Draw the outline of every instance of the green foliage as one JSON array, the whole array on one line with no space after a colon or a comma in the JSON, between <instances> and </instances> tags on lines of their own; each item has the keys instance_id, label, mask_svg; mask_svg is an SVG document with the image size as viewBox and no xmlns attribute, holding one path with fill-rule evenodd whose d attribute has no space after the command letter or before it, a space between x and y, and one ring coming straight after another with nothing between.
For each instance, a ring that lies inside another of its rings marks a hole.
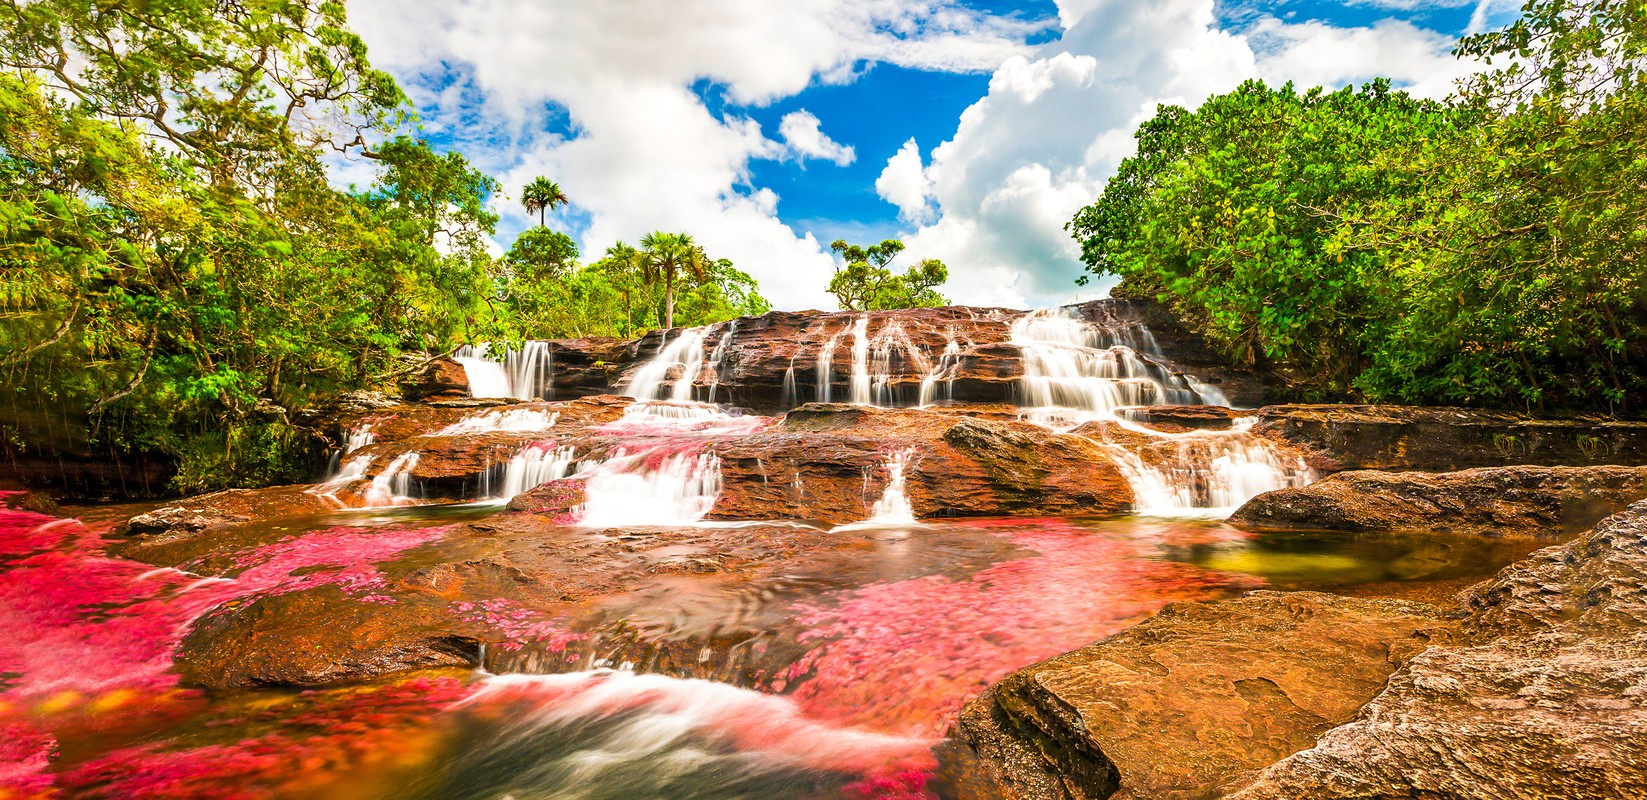
<instances>
[{"instance_id":1,"label":"green foliage","mask_svg":"<svg viewBox=\"0 0 1647 800\"><path fill-rule=\"evenodd\" d=\"M576 244L569 235L538 226L522 233L505 256L504 261L514 275L520 276L525 275L541 281L553 278L575 267L579 254Z\"/></svg>"},{"instance_id":2,"label":"green foliage","mask_svg":"<svg viewBox=\"0 0 1647 800\"><path fill-rule=\"evenodd\" d=\"M568 203L568 199L556 182L551 181L544 177L537 177L523 189L522 202L528 213L537 213L540 218L540 227L546 227L546 213Z\"/></svg>"},{"instance_id":3,"label":"green foliage","mask_svg":"<svg viewBox=\"0 0 1647 800\"><path fill-rule=\"evenodd\" d=\"M1508 63L1471 81L1446 105L1415 100L1378 82L1358 90L1296 92L1250 83L1195 110L1165 108L1138 131L1139 147L1098 199L1069 223L1090 273L1122 275L1118 295L1161 298L1186 316L1232 359L1250 363L1269 359L1297 369L1324 397L1355 393L1373 400L1546 408L1639 409L1647 397L1647 141L1647 85L1642 72L1646 13L1639 2L1533 0L1521 21L1505 31L1465 39L1459 52Z\"/></svg>"},{"instance_id":4,"label":"green foliage","mask_svg":"<svg viewBox=\"0 0 1647 800\"><path fill-rule=\"evenodd\" d=\"M936 259L925 259L896 276L888 266L906 247L900 240L889 240L867 247L849 244L843 240L832 242L831 249L842 257L844 264L833 274L828 291L836 297L841 309L851 311L880 310L945 306L949 301L935 289L948 279L948 271L943 262Z\"/></svg>"}]
</instances>

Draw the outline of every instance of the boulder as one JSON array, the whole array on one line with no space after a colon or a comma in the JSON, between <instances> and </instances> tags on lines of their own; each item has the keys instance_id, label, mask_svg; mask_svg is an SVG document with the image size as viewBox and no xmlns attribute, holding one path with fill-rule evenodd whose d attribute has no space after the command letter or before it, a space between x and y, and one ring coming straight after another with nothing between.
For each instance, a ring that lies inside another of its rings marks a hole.
<instances>
[{"instance_id":1,"label":"boulder","mask_svg":"<svg viewBox=\"0 0 1647 800\"><path fill-rule=\"evenodd\" d=\"M1355 720L1327 732L1314 746L1278 762L1232 798L1243 800L1306 800L1314 798L1470 799L1633 798L1647 796L1647 555L1647 503L1638 503L1568 545L1544 550L1464 594L1470 614L1461 627L1467 642L1431 649L1409 661Z\"/></svg>"},{"instance_id":2,"label":"boulder","mask_svg":"<svg viewBox=\"0 0 1647 800\"><path fill-rule=\"evenodd\" d=\"M202 495L173 503L133 517L116 529L116 533L153 539L168 535L190 535L255 519L306 515L322 513L337 509L336 505L308 491L311 487L306 484L252 489L232 489Z\"/></svg>"},{"instance_id":3,"label":"boulder","mask_svg":"<svg viewBox=\"0 0 1647 800\"><path fill-rule=\"evenodd\" d=\"M1165 432L1173 433L1188 430L1227 430L1233 427L1235 419L1248 413L1231 408L1218 406L1194 405L1190 406L1156 406L1125 409L1124 414L1127 419Z\"/></svg>"},{"instance_id":4,"label":"boulder","mask_svg":"<svg viewBox=\"0 0 1647 800\"><path fill-rule=\"evenodd\" d=\"M1310 746L1321 733L1348 720L1380 691L1390 674L1433 641L1449 639L1452 626L1434 606L1396 601L1351 599L1322 594L1259 591L1226 602L1173 604L1138 626L1090 646L1016 672L966 707L953 733L979 756L999 797L1104 799L1119 791L1136 800L1194 800L1219 797L1279 759Z\"/></svg>"},{"instance_id":5,"label":"boulder","mask_svg":"<svg viewBox=\"0 0 1647 800\"><path fill-rule=\"evenodd\" d=\"M1363 405L1283 405L1258 409L1256 430L1315 451L1327 471L1364 469L1446 471L1492 466L1527 465L1563 466L1632 465L1647 464L1647 421L1589 417L1539 418L1519 413L1455 408Z\"/></svg>"},{"instance_id":6,"label":"boulder","mask_svg":"<svg viewBox=\"0 0 1647 800\"><path fill-rule=\"evenodd\" d=\"M429 362L416 374L415 378L402 387L403 396L408 400L419 401L469 397L469 389L467 373L461 364L449 358L438 358Z\"/></svg>"},{"instance_id":7,"label":"boulder","mask_svg":"<svg viewBox=\"0 0 1647 800\"><path fill-rule=\"evenodd\" d=\"M1473 469L1448 473L1357 471L1337 473L1311 485L1267 492L1246 503L1229 520L1229 524L1253 530L1427 531L1498 536L1570 536L1588 529L1598 521L1647 496L1647 467L1544 467L1520 466Z\"/></svg>"}]
</instances>

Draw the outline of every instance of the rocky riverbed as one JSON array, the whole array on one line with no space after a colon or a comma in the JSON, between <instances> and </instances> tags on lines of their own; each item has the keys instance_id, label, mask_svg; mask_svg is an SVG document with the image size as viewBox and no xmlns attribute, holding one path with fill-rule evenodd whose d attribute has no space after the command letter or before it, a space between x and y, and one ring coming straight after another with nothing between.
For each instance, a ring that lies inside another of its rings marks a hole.
<instances>
[{"instance_id":1,"label":"rocky riverbed","mask_svg":"<svg viewBox=\"0 0 1647 800\"><path fill-rule=\"evenodd\" d=\"M53 505L40 494L9 493L0 521L0 729L0 790L24 797L489 797L515 796L883 798L1634 797L1642 794L1643 575L1647 573L1647 423L1391 407L1254 405L1286 397L1280 378L1229 370L1150 304L1098 303L1060 312L943 309L865 314L784 313L640 339L539 342L499 360L437 361L398 395L366 395L303 417L335 452L315 483L223 492L122 511Z\"/></svg>"}]
</instances>

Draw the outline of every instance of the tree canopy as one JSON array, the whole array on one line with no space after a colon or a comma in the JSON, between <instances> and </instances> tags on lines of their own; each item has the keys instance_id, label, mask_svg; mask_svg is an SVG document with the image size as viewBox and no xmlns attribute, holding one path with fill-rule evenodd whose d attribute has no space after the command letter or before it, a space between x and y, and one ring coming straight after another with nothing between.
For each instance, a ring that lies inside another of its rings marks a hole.
<instances>
[{"instance_id":1,"label":"tree canopy","mask_svg":"<svg viewBox=\"0 0 1647 800\"><path fill-rule=\"evenodd\" d=\"M1138 154L1124 162L1101 196L1069 223L1090 273L1121 275L1117 294L1159 298L1185 315L1233 360L1290 367L1307 393L1326 398L1353 395L1381 401L1637 411L1647 402L1647 249L1647 85L1642 72L1647 15L1639 2L1534 0L1511 28L1462 40L1459 53L1491 61L1496 67L1465 82L1445 104L1416 100L1381 82L1333 92L1247 84L1192 111L1165 106L1138 130Z\"/></svg>"},{"instance_id":2,"label":"tree canopy","mask_svg":"<svg viewBox=\"0 0 1647 800\"><path fill-rule=\"evenodd\" d=\"M936 289L948 279L948 269L942 261L933 258L921 261L901 274L895 274L888 265L906 248L901 240L889 239L870 246L852 245L843 240L835 240L830 247L843 261L832 277L828 290L837 300L843 310L858 311L945 306L949 301Z\"/></svg>"}]
</instances>

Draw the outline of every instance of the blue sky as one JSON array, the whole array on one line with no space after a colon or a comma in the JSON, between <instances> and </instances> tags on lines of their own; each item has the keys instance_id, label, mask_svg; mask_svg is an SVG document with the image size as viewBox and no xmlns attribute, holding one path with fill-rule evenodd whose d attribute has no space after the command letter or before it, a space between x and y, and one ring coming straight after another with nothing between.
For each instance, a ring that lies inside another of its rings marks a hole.
<instances>
[{"instance_id":1,"label":"blue sky","mask_svg":"<svg viewBox=\"0 0 1647 800\"><path fill-rule=\"evenodd\" d=\"M565 0L456 0L435 4L357 0L350 8L377 61L410 89L435 145L460 149L502 181L500 247L530 223L515 201L519 185L541 173L561 181L573 203L554 223L575 235L591 259L615 239L633 239L654 228L684 229L758 278L778 307L832 306L822 289L832 268L828 242L903 237L913 258L940 256L952 267L951 298L972 304L1042 305L1076 300L1074 248L1060 228L1071 212L1092 199L1130 146L1130 130L1160 101L1193 104L1248 77L1336 85L1387 75L1418 93L1440 96L1471 67L1450 57L1451 42L1474 26L1501 24L1514 14L1505 0L1364 0L1336 3L1313 0L1072 0L1026 3L947 0L618 0L598 5Z\"/></svg>"}]
</instances>

